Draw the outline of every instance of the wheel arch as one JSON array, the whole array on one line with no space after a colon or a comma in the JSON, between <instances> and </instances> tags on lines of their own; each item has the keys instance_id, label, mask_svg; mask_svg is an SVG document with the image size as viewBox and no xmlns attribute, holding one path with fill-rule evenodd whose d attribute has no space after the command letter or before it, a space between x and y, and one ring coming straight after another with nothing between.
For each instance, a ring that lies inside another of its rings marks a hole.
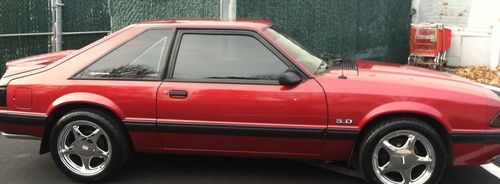
<instances>
[{"instance_id":1,"label":"wheel arch","mask_svg":"<svg viewBox=\"0 0 500 184\"><path fill-rule=\"evenodd\" d=\"M428 118L426 119L431 120L435 123L437 123L447 131L451 130L451 126L448 121L448 120L440 111L433 107L429 105L416 102L393 102L391 103L384 104L375 108L362 118L358 126L361 129L363 129L371 124L382 117L391 116L395 114L402 114L413 115Z\"/></svg>"},{"instance_id":2,"label":"wheel arch","mask_svg":"<svg viewBox=\"0 0 500 184\"><path fill-rule=\"evenodd\" d=\"M452 163L453 155L451 138L449 134L449 127L447 123L442 122L442 118L436 118L443 116L438 111L433 108L431 108L435 111L430 111L431 113L422 110L422 106L420 106L420 110L404 110L404 107L400 106L398 110L388 110L387 112L383 112L377 113L368 118L361 124L360 128L360 132L358 135L357 140L351 154L351 163L357 163L357 155L361 141L358 141L364 139L366 135L372 128L381 123L389 119L396 118L412 118L420 120L424 122L434 128L442 136L446 149L448 157L446 162L450 164Z\"/></svg>"},{"instance_id":3,"label":"wheel arch","mask_svg":"<svg viewBox=\"0 0 500 184\"><path fill-rule=\"evenodd\" d=\"M108 114L114 118L118 121L122 121L124 117L123 113L118 107L118 106L108 99L99 95L87 93L75 93L60 97L51 104L47 111L47 122L45 126L39 153L42 154L49 152L49 138L53 127L57 121L59 119L64 115L72 110L85 108L90 109L94 109ZM123 128L125 129L125 127L122 123Z\"/></svg>"},{"instance_id":4,"label":"wheel arch","mask_svg":"<svg viewBox=\"0 0 500 184\"><path fill-rule=\"evenodd\" d=\"M69 105L80 104L87 105L104 108L110 111L120 119L124 119L125 116L122 110L111 100L103 96L97 94L82 92L74 93L67 94L56 99L47 109L46 114L49 116L53 114L55 110L56 110Z\"/></svg>"}]
</instances>

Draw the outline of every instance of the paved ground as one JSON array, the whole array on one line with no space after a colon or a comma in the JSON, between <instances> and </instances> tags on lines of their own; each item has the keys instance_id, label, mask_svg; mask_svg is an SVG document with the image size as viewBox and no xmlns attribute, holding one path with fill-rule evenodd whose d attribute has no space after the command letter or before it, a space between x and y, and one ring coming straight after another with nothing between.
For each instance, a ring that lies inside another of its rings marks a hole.
<instances>
[{"instance_id":1,"label":"paved ground","mask_svg":"<svg viewBox=\"0 0 500 184\"><path fill-rule=\"evenodd\" d=\"M168 155L136 155L126 167L111 183L187 183L271 183L275 184L282 183L309 183L328 183L351 184L363 183L362 180L342 175L304 164L289 160L269 159L259 159L215 157L176 156ZM58 170L54 164L49 154L38 156L39 141L5 139L0 135L0 183L74 183ZM462 184L479 183L483 184L500 183L500 180L480 167L461 167L448 170L442 183L449 184ZM497 159L496 164L500 166L500 159Z\"/></svg>"}]
</instances>

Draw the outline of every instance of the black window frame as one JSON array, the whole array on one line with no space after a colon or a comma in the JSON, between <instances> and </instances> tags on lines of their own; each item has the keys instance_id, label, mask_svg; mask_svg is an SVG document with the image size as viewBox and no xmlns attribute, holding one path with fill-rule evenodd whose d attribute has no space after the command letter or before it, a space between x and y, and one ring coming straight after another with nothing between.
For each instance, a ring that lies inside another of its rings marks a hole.
<instances>
[{"instance_id":1,"label":"black window frame","mask_svg":"<svg viewBox=\"0 0 500 184\"><path fill-rule=\"evenodd\" d=\"M263 80L241 79L173 79L174 72L178 54L181 43L182 38L184 34L212 35L225 35L248 36L254 38L272 53L290 69L297 71L302 78L303 82L310 78L310 77L273 45L261 35L255 31L242 29L208 29L204 28L198 29L189 28L185 29L179 27L176 31L175 40L170 53L169 52L170 57L168 61L167 67L166 74L163 81L168 82L202 83L211 83L234 84L249 84L272 85L280 85L278 80Z\"/></svg>"},{"instance_id":2,"label":"black window frame","mask_svg":"<svg viewBox=\"0 0 500 184\"><path fill-rule=\"evenodd\" d=\"M71 76L68 80L96 80L125 81L163 81L167 72L166 71L169 64L168 59L170 57L174 43L176 39L177 28L173 27L154 27L145 29L133 36L132 36L122 43L105 53L83 68ZM166 53L160 59L160 67L159 76L154 79L150 79L128 78L93 78L77 77L79 74L102 59L131 41L135 39L145 33L152 30L161 30L165 31L170 30L170 35L168 35L167 42L162 50L163 53Z\"/></svg>"}]
</instances>

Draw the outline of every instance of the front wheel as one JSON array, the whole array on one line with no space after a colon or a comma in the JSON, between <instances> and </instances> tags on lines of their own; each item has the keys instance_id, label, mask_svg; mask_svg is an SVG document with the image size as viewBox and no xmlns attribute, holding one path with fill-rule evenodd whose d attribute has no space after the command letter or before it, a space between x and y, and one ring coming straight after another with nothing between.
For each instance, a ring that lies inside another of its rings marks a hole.
<instances>
[{"instance_id":1,"label":"front wheel","mask_svg":"<svg viewBox=\"0 0 500 184\"><path fill-rule=\"evenodd\" d=\"M59 168L72 178L82 182L97 182L109 178L121 168L128 158L129 154L129 144L124 132L115 119L104 113L97 111L88 109L86 110L77 110L69 113L61 118L57 123L51 133L50 141L51 143L50 147L52 156Z\"/></svg>"},{"instance_id":2,"label":"front wheel","mask_svg":"<svg viewBox=\"0 0 500 184\"><path fill-rule=\"evenodd\" d=\"M438 183L445 168L445 146L438 133L430 126L424 122L414 119L407 119L401 118L387 121L375 127L367 133L363 142L360 148L360 167L365 177L369 183L396 184L415 184Z\"/></svg>"}]
</instances>

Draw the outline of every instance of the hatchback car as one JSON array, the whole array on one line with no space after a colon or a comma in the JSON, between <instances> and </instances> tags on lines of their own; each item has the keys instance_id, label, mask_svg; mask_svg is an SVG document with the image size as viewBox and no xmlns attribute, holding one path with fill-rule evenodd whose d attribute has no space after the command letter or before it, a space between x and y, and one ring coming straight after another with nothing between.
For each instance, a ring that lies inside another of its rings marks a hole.
<instances>
[{"instance_id":1,"label":"hatchback car","mask_svg":"<svg viewBox=\"0 0 500 184\"><path fill-rule=\"evenodd\" d=\"M269 157L333 161L348 160L348 167L359 170L369 183L437 183L447 165L477 165L489 162L500 153L500 97L492 91L462 78L444 73L409 66L361 60L338 62L331 58L323 58L310 51L267 21L261 20L162 20L137 23L105 37L81 49L35 56L8 62L6 71L0 82L0 129L7 138L41 138L40 154L50 152L58 167L69 176L79 181L90 182L100 181L111 177L126 163L132 152Z\"/></svg>"}]
</instances>

